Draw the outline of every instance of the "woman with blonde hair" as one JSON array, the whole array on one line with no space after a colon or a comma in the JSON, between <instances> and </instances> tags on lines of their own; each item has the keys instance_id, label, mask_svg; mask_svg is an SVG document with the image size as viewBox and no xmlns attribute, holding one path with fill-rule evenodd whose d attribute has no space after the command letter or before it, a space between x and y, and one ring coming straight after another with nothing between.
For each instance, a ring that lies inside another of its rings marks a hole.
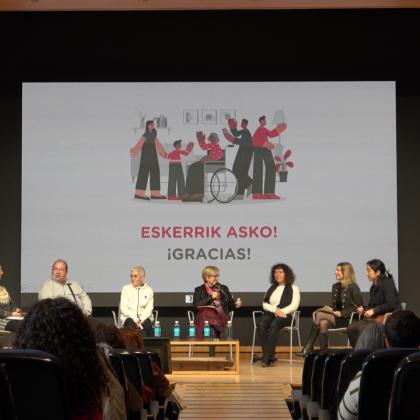
<instances>
[{"instance_id":1,"label":"woman with blonde hair","mask_svg":"<svg viewBox=\"0 0 420 420\"><path fill-rule=\"evenodd\" d=\"M305 356L313 348L314 343L319 334L319 343L321 349L328 348L328 337L327 335L328 329L347 327L351 315L358 307L363 305L361 293L359 286L357 285L355 273L351 263L347 262L341 262L336 265L335 276L337 281L332 285L332 307L326 306L315 311L314 322L310 331L307 343L302 351L296 354L300 356Z\"/></svg>"}]
</instances>

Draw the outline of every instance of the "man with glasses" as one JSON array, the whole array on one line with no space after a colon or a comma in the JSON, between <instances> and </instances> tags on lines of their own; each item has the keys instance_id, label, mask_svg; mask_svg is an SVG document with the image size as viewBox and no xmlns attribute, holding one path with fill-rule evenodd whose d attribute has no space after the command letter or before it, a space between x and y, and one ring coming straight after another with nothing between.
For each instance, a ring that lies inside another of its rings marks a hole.
<instances>
[{"instance_id":1,"label":"man with glasses","mask_svg":"<svg viewBox=\"0 0 420 420\"><path fill-rule=\"evenodd\" d=\"M77 304L86 316L91 316L92 312L92 304L90 299L85 290L78 283L71 281L67 278L68 270L68 265L66 261L62 259L57 259L52 266L52 271L50 279L45 282L41 288L38 295L39 300L50 298L55 299L53 298L63 297Z\"/></svg>"},{"instance_id":2,"label":"man with glasses","mask_svg":"<svg viewBox=\"0 0 420 420\"><path fill-rule=\"evenodd\" d=\"M146 278L145 269L140 266L136 266L131 271L130 277L131 283L124 286L121 293L120 308L120 320L124 327L129 327L140 328L148 336L154 336L152 323L153 319L154 300L152 288L146 283Z\"/></svg>"}]
</instances>

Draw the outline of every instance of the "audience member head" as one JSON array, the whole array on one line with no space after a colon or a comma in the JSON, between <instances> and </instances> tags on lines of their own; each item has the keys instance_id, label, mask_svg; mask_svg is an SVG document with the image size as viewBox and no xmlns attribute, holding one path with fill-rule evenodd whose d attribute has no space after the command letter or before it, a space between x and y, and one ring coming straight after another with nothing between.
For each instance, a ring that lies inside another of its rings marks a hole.
<instances>
[{"instance_id":1,"label":"audience member head","mask_svg":"<svg viewBox=\"0 0 420 420\"><path fill-rule=\"evenodd\" d=\"M385 339L388 347L400 347L402 348L419 347L420 343L420 320L413 312L406 310L399 310L394 312L390 315L385 323Z\"/></svg>"},{"instance_id":2,"label":"audience member head","mask_svg":"<svg viewBox=\"0 0 420 420\"><path fill-rule=\"evenodd\" d=\"M375 284L379 281L384 277L393 279L393 277L386 268L384 263L381 260L377 259L373 259L367 262L367 278Z\"/></svg>"},{"instance_id":3,"label":"audience member head","mask_svg":"<svg viewBox=\"0 0 420 420\"><path fill-rule=\"evenodd\" d=\"M144 285L146 280L145 281L146 277L145 269L141 266L136 266L132 268L130 275L131 280L133 287L140 287Z\"/></svg>"},{"instance_id":4,"label":"audience member head","mask_svg":"<svg viewBox=\"0 0 420 420\"><path fill-rule=\"evenodd\" d=\"M67 299L63 298L45 299L38 302L30 309L19 330L15 342L15 347L25 349L33 349L47 352L57 357L60 361L65 374L67 395L70 410L73 417L80 415L90 415L102 409L103 398L108 392L108 388L106 376L96 350L96 345L93 333L87 320L80 308Z\"/></svg>"},{"instance_id":5,"label":"audience member head","mask_svg":"<svg viewBox=\"0 0 420 420\"><path fill-rule=\"evenodd\" d=\"M144 347L144 341L143 336L141 332L138 328L124 327L120 329L120 331L124 344L124 348L128 350L133 349L143 349Z\"/></svg>"},{"instance_id":6,"label":"audience member head","mask_svg":"<svg viewBox=\"0 0 420 420\"><path fill-rule=\"evenodd\" d=\"M360 350L364 349L371 350L377 350L381 349L386 348L384 332L384 325L377 322L370 322L360 335L355 346L355 350Z\"/></svg>"},{"instance_id":7,"label":"audience member head","mask_svg":"<svg viewBox=\"0 0 420 420\"><path fill-rule=\"evenodd\" d=\"M213 287L216 283L218 283L220 275L220 270L218 267L214 266L207 266L203 268L202 273L202 277L204 281L209 287Z\"/></svg>"},{"instance_id":8,"label":"audience member head","mask_svg":"<svg viewBox=\"0 0 420 420\"><path fill-rule=\"evenodd\" d=\"M125 348L125 344L122 336L119 329L113 325L109 325L102 323L98 323L93 326L93 331L96 343L104 343L115 349L121 349Z\"/></svg>"},{"instance_id":9,"label":"audience member head","mask_svg":"<svg viewBox=\"0 0 420 420\"><path fill-rule=\"evenodd\" d=\"M342 286L345 287L352 283L356 283L356 278L354 270L350 262L341 262L337 264L335 273L337 281L341 282Z\"/></svg>"},{"instance_id":10,"label":"audience member head","mask_svg":"<svg viewBox=\"0 0 420 420\"><path fill-rule=\"evenodd\" d=\"M55 260L52 266L52 272L51 276L53 280L57 281L58 283L65 284L65 283L67 279L68 269L68 265L66 261L62 259Z\"/></svg>"},{"instance_id":11,"label":"audience member head","mask_svg":"<svg viewBox=\"0 0 420 420\"><path fill-rule=\"evenodd\" d=\"M285 285L290 285L294 283L295 279L295 275L292 269L286 264L282 263L278 263L278 264L273 265L271 269L270 279L271 283L275 283Z\"/></svg>"}]
</instances>

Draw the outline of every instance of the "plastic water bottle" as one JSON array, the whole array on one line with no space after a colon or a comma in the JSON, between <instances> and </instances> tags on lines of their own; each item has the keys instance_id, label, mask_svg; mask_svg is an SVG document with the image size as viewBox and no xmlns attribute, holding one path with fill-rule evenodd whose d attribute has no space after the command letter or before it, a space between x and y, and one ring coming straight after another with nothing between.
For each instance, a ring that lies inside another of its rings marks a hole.
<instances>
[{"instance_id":1,"label":"plastic water bottle","mask_svg":"<svg viewBox=\"0 0 420 420\"><path fill-rule=\"evenodd\" d=\"M204 338L205 338L209 339L211 336L211 332L209 323L206 319L204 326Z\"/></svg>"},{"instance_id":2,"label":"plastic water bottle","mask_svg":"<svg viewBox=\"0 0 420 420\"><path fill-rule=\"evenodd\" d=\"M189 337L191 338L195 338L196 334L196 329L193 321L190 321L189 328Z\"/></svg>"},{"instance_id":3,"label":"plastic water bottle","mask_svg":"<svg viewBox=\"0 0 420 420\"><path fill-rule=\"evenodd\" d=\"M180 322L176 320L174 323L173 331L173 335L175 339L179 339L181 334L181 329L179 323Z\"/></svg>"},{"instance_id":4,"label":"plastic water bottle","mask_svg":"<svg viewBox=\"0 0 420 420\"><path fill-rule=\"evenodd\" d=\"M226 337L228 340L232 340L233 338L232 323L233 322L229 320L227 323L226 333Z\"/></svg>"},{"instance_id":5,"label":"plastic water bottle","mask_svg":"<svg viewBox=\"0 0 420 420\"><path fill-rule=\"evenodd\" d=\"M154 328L154 336L157 337L161 337L161 332L162 334L160 323L160 321L155 321Z\"/></svg>"}]
</instances>

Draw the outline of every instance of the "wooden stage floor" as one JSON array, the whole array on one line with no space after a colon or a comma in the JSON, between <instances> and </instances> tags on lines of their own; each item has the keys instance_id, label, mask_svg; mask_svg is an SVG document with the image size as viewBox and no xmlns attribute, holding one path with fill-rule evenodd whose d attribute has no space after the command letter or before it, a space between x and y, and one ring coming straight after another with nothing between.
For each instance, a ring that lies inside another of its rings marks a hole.
<instances>
[{"instance_id":1,"label":"wooden stage floor","mask_svg":"<svg viewBox=\"0 0 420 420\"><path fill-rule=\"evenodd\" d=\"M180 419L235 419L258 418L258 420L267 419L292 419L285 400L290 397L291 388L289 384L300 384L303 365L302 361L295 361L291 367L287 361L278 361L271 367L263 368L260 361L251 366L248 358L240 359L240 375L168 375L169 382L176 383L176 390L183 400L186 406L180 413Z\"/></svg>"}]
</instances>

